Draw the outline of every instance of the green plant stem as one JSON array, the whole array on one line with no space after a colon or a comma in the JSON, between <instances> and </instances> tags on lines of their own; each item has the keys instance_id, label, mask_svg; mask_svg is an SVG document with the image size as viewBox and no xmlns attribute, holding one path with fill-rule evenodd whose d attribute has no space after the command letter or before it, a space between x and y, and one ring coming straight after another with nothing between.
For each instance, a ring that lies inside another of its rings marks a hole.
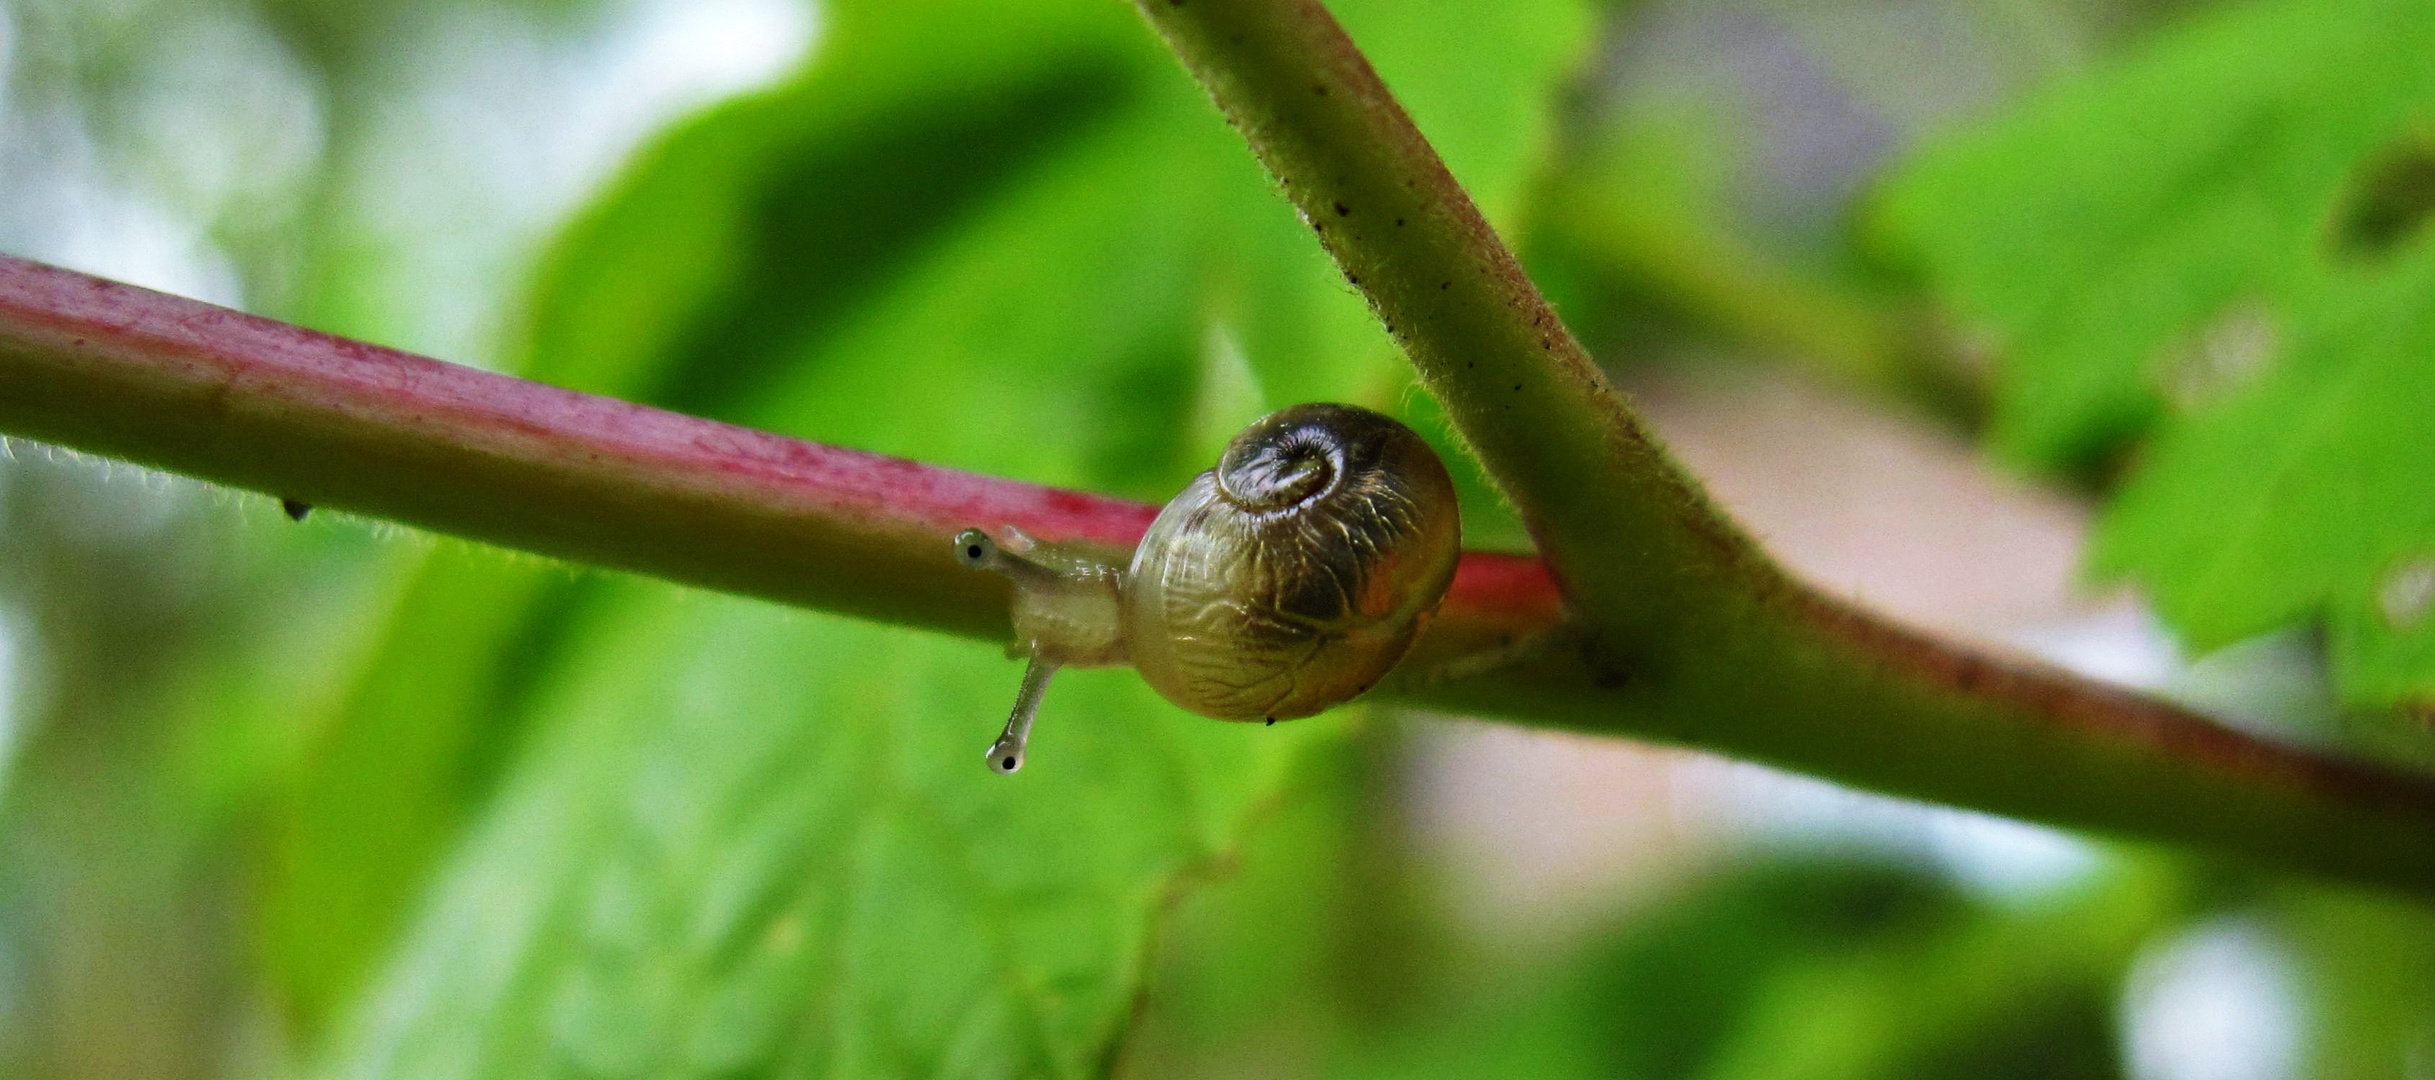
<instances>
[{"instance_id":1,"label":"green plant stem","mask_svg":"<svg viewBox=\"0 0 2435 1080\"><path fill-rule=\"evenodd\" d=\"M1139 7L1246 139L1353 284L1361 290L1532 532L1575 620L1506 665L1435 692L1465 708L1577 728L1690 743L1892 792L2073 825L2193 842L2355 878L2435 891L2435 823L2421 783L2389 779L2361 785L2358 771L2274 749L2163 705L2046 670L1991 662L1875 618L1794 582L1716 508L1659 446L1563 325L1341 28L1317 0L1137 0Z\"/></svg>"},{"instance_id":2,"label":"green plant stem","mask_svg":"<svg viewBox=\"0 0 2435 1080\"><path fill-rule=\"evenodd\" d=\"M1609 630L1641 640L1676 636L1682 623L1717 615L1718 580L1773 576L1772 567L1669 460L1557 317L1325 8L1304 0L1144 0L1139 4L1245 137L1326 248L1400 343L1470 445L1517 506L1568 597Z\"/></svg>"},{"instance_id":3,"label":"green plant stem","mask_svg":"<svg viewBox=\"0 0 2435 1080\"><path fill-rule=\"evenodd\" d=\"M0 256L0 430L338 509L367 513L512 547L765 598L1000 641L1010 634L1004 581L957 566L948 539L965 524L1014 524L1038 536L1130 547L1156 508L827 447L463 368ZM1909 795L2095 829L2210 846L2357 880L2427 888L2435 857L2435 783L2251 739L2175 707L2039 668L1994 663L1796 591L1797 609L1770 622L1751 620L1713 656L1669 654L1667 667L1615 667L1615 648L1594 621L1568 621L1555 581L1536 559L1471 552L1443 611L1381 694L1415 705L1595 732L1659 738L1726 751Z\"/></svg>"}]
</instances>

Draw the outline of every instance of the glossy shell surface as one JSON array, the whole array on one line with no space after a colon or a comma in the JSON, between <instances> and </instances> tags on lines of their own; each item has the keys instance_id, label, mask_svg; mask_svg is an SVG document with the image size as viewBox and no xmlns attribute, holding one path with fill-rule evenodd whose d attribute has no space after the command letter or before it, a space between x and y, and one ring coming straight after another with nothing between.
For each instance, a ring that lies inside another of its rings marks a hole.
<instances>
[{"instance_id":1,"label":"glossy shell surface","mask_svg":"<svg viewBox=\"0 0 2435 1080\"><path fill-rule=\"evenodd\" d=\"M1216 719L1251 721L1309 716L1365 692L1399 660L1446 592L1460 554L1459 516L1452 484L1436 453L1410 429L1379 413L1344 405L1303 405L1272 413L1234 438L1217 467L1200 475L1162 511L1137 549L1126 576L1122 615L1133 662L1145 679L1173 702Z\"/></svg>"}]
</instances>

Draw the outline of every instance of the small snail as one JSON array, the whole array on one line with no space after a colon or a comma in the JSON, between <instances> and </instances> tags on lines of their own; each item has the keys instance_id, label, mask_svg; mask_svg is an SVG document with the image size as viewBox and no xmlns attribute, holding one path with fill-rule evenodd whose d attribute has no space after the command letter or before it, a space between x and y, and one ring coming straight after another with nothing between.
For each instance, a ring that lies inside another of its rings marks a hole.
<instances>
[{"instance_id":1,"label":"small snail","mask_svg":"<svg viewBox=\"0 0 2435 1080\"><path fill-rule=\"evenodd\" d=\"M1364 692L1398 661L1441 601L1452 579L1460 547L1459 516L1451 480L1434 451L1409 428L1381 414L1343 404L1307 404L1272 413L1233 437L1218 462L1167 503L1122 569L1077 548L1035 541L1011 527L1001 529L1002 544L977 528L956 535L957 555L966 566L1000 572L1014 581L1015 654L1031 660L1004 732L988 751L991 768L1009 774L1021 766L1035 711L1056 668L1131 663L1165 698L1193 712L1221 720L1270 722L1315 714Z\"/></svg>"}]
</instances>

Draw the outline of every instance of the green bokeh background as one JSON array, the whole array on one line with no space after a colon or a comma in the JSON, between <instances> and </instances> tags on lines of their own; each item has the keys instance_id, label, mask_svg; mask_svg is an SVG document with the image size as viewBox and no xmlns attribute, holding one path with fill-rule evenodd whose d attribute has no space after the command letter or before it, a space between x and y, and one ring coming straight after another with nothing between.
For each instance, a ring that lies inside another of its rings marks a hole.
<instances>
[{"instance_id":1,"label":"green bokeh background","mask_svg":"<svg viewBox=\"0 0 2435 1080\"><path fill-rule=\"evenodd\" d=\"M558 565L324 513L292 526L272 502L14 443L0 486L0 1077L438 1076L1003 1077L2420 1077L2435 1063L2435 921L2418 901L2332 890L2141 847L2072 840L2078 868L2034 889L1989 887L1901 830L1718 841L1557 928L1484 924L1416 820L1437 721L1362 706L1267 730L1187 717L1119 670L1060 678L1030 768L999 782L976 761L1019 676L997 648ZM1389 343L1197 88L1115 0L440 0L5 0L0 128L0 248L580 389L967 469L1157 500L1250 417L1297 400L1349 400L1399 412L1453 457L1472 547L1527 546ZM2413 573L2435 581L2434 247L2417 226L2435 203L2435 6L2409 1L1950 0L1914 3L1338 1L1330 5L1574 325L1625 382L1646 371L1770 369L1962 436L2099 510L2092 569L2139 586L2194 650L2273 638L2303 658L2238 685L2308 721L2278 733L2419 765L2435 660ZM2169 1035L2178 1016L2250 1017L2290 1038L2216 1070Z\"/></svg>"}]
</instances>

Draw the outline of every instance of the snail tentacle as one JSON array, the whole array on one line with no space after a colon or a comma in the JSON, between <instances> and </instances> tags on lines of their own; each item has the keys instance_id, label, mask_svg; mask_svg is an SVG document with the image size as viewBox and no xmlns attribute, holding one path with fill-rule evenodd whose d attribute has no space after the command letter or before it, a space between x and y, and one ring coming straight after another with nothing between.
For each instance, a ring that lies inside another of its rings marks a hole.
<instances>
[{"instance_id":1,"label":"snail tentacle","mask_svg":"<svg viewBox=\"0 0 2435 1080\"><path fill-rule=\"evenodd\" d=\"M990 749L987 760L994 771L1011 774L1022 766L1033 721L1050 679L1060 667L1105 665L1124 661L1119 600L1123 570L1083 549L1036 541L1011 526L1001 528L1002 544L978 528L963 529L954 538L956 560L968 568L999 573L1015 586L1011 617L1017 634L1009 655L1028 658L1029 666L1003 732Z\"/></svg>"},{"instance_id":2,"label":"snail tentacle","mask_svg":"<svg viewBox=\"0 0 2435 1080\"><path fill-rule=\"evenodd\" d=\"M988 749L985 757L991 768L1003 774L1011 774L1022 768L1034 719L1048 683L1058 667L1057 663L1034 656L1028 663L1020 689L1001 735Z\"/></svg>"}]
</instances>

